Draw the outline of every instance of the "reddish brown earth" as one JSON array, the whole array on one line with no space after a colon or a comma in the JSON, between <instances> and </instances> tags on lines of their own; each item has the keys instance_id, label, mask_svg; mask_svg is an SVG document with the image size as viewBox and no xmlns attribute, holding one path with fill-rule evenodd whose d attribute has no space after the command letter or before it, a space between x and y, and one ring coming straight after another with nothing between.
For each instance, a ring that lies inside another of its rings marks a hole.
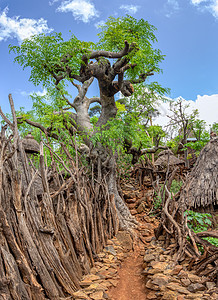
<instances>
[{"instance_id":1,"label":"reddish brown earth","mask_svg":"<svg viewBox=\"0 0 218 300\"><path fill-rule=\"evenodd\" d=\"M141 251L138 245L134 251L123 263L118 273L120 279L116 287L111 288L108 294L109 294L110 298L114 300L146 300L146 295L145 280L143 275L141 274L143 270L142 266L143 262L143 256L141 256Z\"/></svg>"},{"instance_id":2,"label":"reddish brown earth","mask_svg":"<svg viewBox=\"0 0 218 300\"><path fill-rule=\"evenodd\" d=\"M145 277L142 273L143 269L143 257L145 252L145 248L148 248L150 243L151 238L154 236L154 228L157 226L158 222L151 221L149 217L145 220L145 213L144 211L141 213L137 213L137 211L135 216L140 225L136 231L137 238L136 239L137 243L134 248L134 251L126 258L122 264L118 274L120 278L116 287L110 288L108 292L110 299L115 300L146 300L147 290L145 286ZM129 207L131 212L135 211L136 199L131 193L130 199L132 200L127 203ZM142 196L140 191L138 198L139 200ZM147 234L144 234L146 230Z\"/></svg>"}]
</instances>

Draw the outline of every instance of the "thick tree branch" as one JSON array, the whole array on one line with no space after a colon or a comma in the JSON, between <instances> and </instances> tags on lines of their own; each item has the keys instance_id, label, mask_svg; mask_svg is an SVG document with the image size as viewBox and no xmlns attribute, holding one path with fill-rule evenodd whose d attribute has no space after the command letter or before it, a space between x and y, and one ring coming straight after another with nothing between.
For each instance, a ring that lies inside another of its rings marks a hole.
<instances>
[{"instance_id":1,"label":"thick tree branch","mask_svg":"<svg viewBox=\"0 0 218 300\"><path fill-rule=\"evenodd\" d=\"M164 146L155 146L151 148L146 148L141 150L142 155L148 153L154 153L161 149L164 150L168 149L168 147Z\"/></svg>"},{"instance_id":2,"label":"thick tree branch","mask_svg":"<svg viewBox=\"0 0 218 300\"><path fill-rule=\"evenodd\" d=\"M149 71L145 73L141 74L140 75L138 79L135 79L129 81L133 84L136 84L144 82L148 76L150 76L154 75L153 70L154 72L154 68Z\"/></svg>"},{"instance_id":3,"label":"thick tree branch","mask_svg":"<svg viewBox=\"0 0 218 300\"><path fill-rule=\"evenodd\" d=\"M90 85L91 85L94 79L94 77L91 77L90 79L84 82L82 86L81 91L79 91L79 95L81 98L85 98L84 97L86 94Z\"/></svg>"},{"instance_id":4,"label":"thick tree branch","mask_svg":"<svg viewBox=\"0 0 218 300\"><path fill-rule=\"evenodd\" d=\"M88 74L83 74L79 75L71 74L70 73L69 78L74 79L82 83L86 81L87 80L89 80L92 76L92 74L90 73Z\"/></svg>"},{"instance_id":5,"label":"thick tree branch","mask_svg":"<svg viewBox=\"0 0 218 300\"><path fill-rule=\"evenodd\" d=\"M126 139L124 142L124 147L126 151L127 154L131 154L133 158L132 159L132 164L133 164L137 163L140 157L141 156L147 153L154 153L159 150L162 149L168 149L168 147L164 146L155 146L151 148L147 148L141 149L141 146L138 148L132 146L132 141Z\"/></svg>"},{"instance_id":6,"label":"thick tree branch","mask_svg":"<svg viewBox=\"0 0 218 300\"><path fill-rule=\"evenodd\" d=\"M125 72L120 72L118 75L118 88L121 89L123 83L124 73Z\"/></svg>"},{"instance_id":7,"label":"thick tree branch","mask_svg":"<svg viewBox=\"0 0 218 300\"><path fill-rule=\"evenodd\" d=\"M122 80L124 79L124 72L129 69L132 68L132 69L138 64L128 64L126 65L125 65L119 70L118 75L118 82L113 82L113 87L114 85L116 92L115 90L115 94L117 91L121 91L124 96L131 96L134 91L133 87L130 82Z\"/></svg>"},{"instance_id":8,"label":"thick tree branch","mask_svg":"<svg viewBox=\"0 0 218 300\"><path fill-rule=\"evenodd\" d=\"M3 120L8 124L12 131L14 130L14 126L11 122L5 115L2 110L0 106L0 114Z\"/></svg>"},{"instance_id":9,"label":"thick tree branch","mask_svg":"<svg viewBox=\"0 0 218 300\"><path fill-rule=\"evenodd\" d=\"M117 73L119 73L121 68L125 66L125 65L129 63L129 59L126 58L128 57L124 57L121 59L119 59L113 64L112 69L114 71L113 73L114 77Z\"/></svg>"},{"instance_id":10,"label":"thick tree branch","mask_svg":"<svg viewBox=\"0 0 218 300\"><path fill-rule=\"evenodd\" d=\"M74 98L73 103L69 101L58 86L56 86L56 88L61 94L61 95L66 102L73 108L77 111L81 109L83 105L84 109L86 106L87 113L88 115L88 109L91 103L95 102L99 102L101 105L100 99L96 97L90 99L85 96L87 92L89 87L92 83L94 79L94 77L91 77L91 78L83 83L82 86L71 81L72 84L76 87L78 91L78 95ZM75 122L76 120L76 114L74 117L72 113L73 119Z\"/></svg>"},{"instance_id":11,"label":"thick tree branch","mask_svg":"<svg viewBox=\"0 0 218 300\"><path fill-rule=\"evenodd\" d=\"M129 43L125 40L124 42L125 44L124 48L119 52L113 52L101 50L99 51L94 51L90 54L85 57L88 57L90 59L95 59L100 57L115 58L120 58L126 55L132 51L136 48L136 44L134 43L132 43L129 47Z\"/></svg>"},{"instance_id":12,"label":"thick tree branch","mask_svg":"<svg viewBox=\"0 0 218 300\"><path fill-rule=\"evenodd\" d=\"M135 69L133 68L137 66L137 64L135 63L133 64L128 64L124 66L120 69L120 72L124 73L125 71L131 68L131 69Z\"/></svg>"},{"instance_id":13,"label":"thick tree branch","mask_svg":"<svg viewBox=\"0 0 218 300\"><path fill-rule=\"evenodd\" d=\"M218 238L218 232L216 231L205 231L201 232L195 233L196 236L201 237L211 237Z\"/></svg>"},{"instance_id":14,"label":"thick tree branch","mask_svg":"<svg viewBox=\"0 0 218 300\"><path fill-rule=\"evenodd\" d=\"M93 103L97 102L98 103L101 105L102 104L100 98L98 97L93 97L88 99L89 106Z\"/></svg>"},{"instance_id":15,"label":"thick tree branch","mask_svg":"<svg viewBox=\"0 0 218 300\"><path fill-rule=\"evenodd\" d=\"M129 64L130 59L126 58L128 57L123 57L122 59L118 59L113 65L110 73L110 79L113 80L117 74L122 73L123 73L130 68L134 68L137 64Z\"/></svg>"},{"instance_id":16,"label":"thick tree branch","mask_svg":"<svg viewBox=\"0 0 218 300\"><path fill-rule=\"evenodd\" d=\"M47 128L47 129L44 127L39 123L26 119L22 120L23 123L23 121L30 125L41 130L44 134L45 132L45 135L53 138L57 140L58 140L58 135L54 133L51 132L51 129ZM18 119L18 124L19 122L19 117Z\"/></svg>"},{"instance_id":17,"label":"thick tree branch","mask_svg":"<svg viewBox=\"0 0 218 300\"><path fill-rule=\"evenodd\" d=\"M88 115L88 109L90 105L89 97L88 99L86 96L86 94L90 85L91 85L94 79L94 77L91 77L91 78L83 83L82 86L76 85L78 90L78 94L75 98L73 104L74 107L77 112L83 108L84 109L86 108Z\"/></svg>"}]
</instances>

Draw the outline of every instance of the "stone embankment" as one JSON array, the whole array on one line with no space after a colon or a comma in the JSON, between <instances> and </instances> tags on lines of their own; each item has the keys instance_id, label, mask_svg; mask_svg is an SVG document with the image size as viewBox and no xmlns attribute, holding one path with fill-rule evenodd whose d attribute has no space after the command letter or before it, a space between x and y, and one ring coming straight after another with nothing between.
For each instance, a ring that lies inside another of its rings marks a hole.
<instances>
[{"instance_id":1,"label":"stone embankment","mask_svg":"<svg viewBox=\"0 0 218 300\"><path fill-rule=\"evenodd\" d=\"M81 289L74 293L74 299L91 299L95 300L110 299L108 293L108 289L112 287L116 287L120 279L118 272L120 268L122 263L129 255L132 251L133 247L132 239L128 232L119 232L116 237L109 241L102 253L100 253L96 259L95 266L91 269L90 274L84 276L81 282L80 281Z\"/></svg>"},{"instance_id":2,"label":"stone embankment","mask_svg":"<svg viewBox=\"0 0 218 300\"><path fill-rule=\"evenodd\" d=\"M158 241L152 240L149 249L145 250L144 261L144 270L143 272L145 276L146 287L150 290L147 295L147 299L183 300L188 299L194 299L198 300L203 299L218 299L218 290L215 285L215 283L210 281L205 277L199 277L193 272L187 270L188 264L185 264L173 266L174 262L174 257L167 254L170 250L170 247L167 249L162 248L161 243Z\"/></svg>"},{"instance_id":3,"label":"stone embankment","mask_svg":"<svg viewBox=\"0 0 218 300\"><path fill-rule=\"evenodd\" d=\"M101 300L105 299L112 300L149 300L156 299L183 300L188 299L205 300L209 299L214 300L218 299L218 290L213 282L209 281L206 277L200 277L188 270L188 263L179 264L174 266L174 257L169 254L174 242L165 250L161 238L157 241L154 236L154 228L158 226L158 221L153 217L148 216L152 194L152 190L148 190L142 194L129 185L124 192L124 197L129 208L136 217L140 224L136 233L137 238L133 241L129 233L124 231L119 233L116 237L108 241L107 247L96 258L95 266L91 270L90 274L84 276L80 283L81 289L74 293L74 299L84 299Z\"/></svg>"}]
</instances>

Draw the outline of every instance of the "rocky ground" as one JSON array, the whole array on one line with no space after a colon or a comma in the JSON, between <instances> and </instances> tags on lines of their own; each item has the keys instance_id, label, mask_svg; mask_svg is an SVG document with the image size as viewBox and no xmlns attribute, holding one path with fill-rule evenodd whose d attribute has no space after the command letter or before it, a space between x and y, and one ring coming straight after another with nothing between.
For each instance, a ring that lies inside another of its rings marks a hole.
<instances>
[{"instance_id":1,"label":"rocky ground","mask_svg":"<svg viewBox=\"0 0 218 300\"><path fill-rule=\"evenodd\" d=\"M124 194L124 198L133 215L135 215L140 224L137 230L135 239L133 240L128 232L123 231L118 233L116 237L108 241L107 247L98 256L96 260L95 265L91 270L90 274L84 276L81 282L81 289L74 293L74 299L87 299L100 300L104 299L113 300L130 300L159 299L179 300L192 299L218 299L218 290L213 282L204 277L199 277L191 271L187 270L188 264L184 262L182 265L173 266L174 258L169 254L174 241L167 249L163 248L163 242L161 237L157 242L154 236L154 228L158 226L158 221L153 217L149 216L149 212L152 208L151 204L153 195L152 189L139 192L139 189L133 187L133 185L127 184L123 187Z\"/></svg>"}]
</instances>

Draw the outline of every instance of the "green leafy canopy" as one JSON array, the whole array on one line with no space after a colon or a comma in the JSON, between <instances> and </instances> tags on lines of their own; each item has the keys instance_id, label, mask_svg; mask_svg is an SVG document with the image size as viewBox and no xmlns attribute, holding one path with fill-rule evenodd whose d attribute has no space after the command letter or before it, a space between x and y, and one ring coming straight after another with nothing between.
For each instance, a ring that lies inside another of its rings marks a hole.
<instances>
[{"instance_id":1,"label":"green leafy canopy","mask_svg":"<svg viewBox=\"0 0 218 300\"><path fill-rule=\"evenodd\" d=\"M80 41L72 34L71 38L67 41L64 40L61 33L52 33L49 35L41 34L33 36L29 39L25 39L21 45L22 46L9 46L10 52L13 51L16 55L15 62L19 63L24 69L30 66L31 70L30 81L35 85L41 84L47 87L54 83L54 78L52 77L52 73L61 68L66 71L67 66L71 69L74 74L78 74L82 61L81 59L83 54L87 52L87 49L91 49L94 47L94 43L88 42ZM64 57L67 60L63 60Z\"/></svg>"},{"instance_id":2,"label":"green leafy canopy","mask_svg":"<svg viewBox=\"0 0 218 300\"><path fill-rule=\"evenodd\" d=\"M81 65L83 64L82 59L83 53L88 55L94 50L102 50L120 52L124 47L124 42L127 41L130 46L133 45L135 50L131 51L127 56L131 64L138 64L133 69L131 68L125 72L126 78L138 78L139 74L152 70L157 73L161 71L159 65L164 58L159 49L153 49L153 43L157 41L154 32L156 28L143 19L138 20L128 15L120 18L109 17L105 24L100 26L101 32L98 34L99 38L99 42L95 43L82 41L78 39L72 34L71 38L67 41L64 40L61 33L52 33L48 35L43 34L35 35L28 39L24 40L21 46L9 46L9 50L17 54L15 61L25 68L30 67L31 69L30 81L35 85L41 84L46 87L54 84L55 80L52 76L52 72L56 72L57 70L61 70L61 76L65 72L64 78L68 80L67 69L71 68L71 73L78 75Z\"/></svg>"},{"instance_id":3,"label":"green leafy canopy","mask_svg":"<svg viewBox=\"0 0 218 300\"><path fill-rule=\"evenodd\" d=\"M153 49L153 43L157 41L156 37L154 33L156 28L143 19L138 20L129 15L124 16L126 17L120 17L116 18L112 17L109 17L105 24L100 27L102 31L98 34L99 38L99 42L96 46L100 49L103 49L109 51L113 51L117 52L123 49L125 39L130 45L134 44L137 50L130 53L129 56L132 64L136 63L137 65L134 69L130 69L126 72L129 78L135 78L139 74L144 73L152 69L156 72L160 72L161 70L159 66L160 62L164 59L164 55L162 55L160 49Z\"/></svg>"},{"instance_id":4,"label":"green leafy canopy","mask_svg":"<svg viewBox=\"0 0 218 300\"><path fill-rule=\"evenodd\" d=\"M35 86L40 84L46 88L47 94L42 97L35 95L33 97L34 119L48 128L52 123L52 131L63 127L63 118L62 114L53 114L54 111L59 112L72 110L67 99L71 98L71 91L67 86L74 80L72 75L80 75L80 71L84 64L83 57L85 53L88 59L87 64L91 63L89 54L95 51L103 50L113 52L118 52L125 48L125 41L127 41L131 50L125 58L120 58L117 60L126 59L129 64L136 66L125 71L124 75L126 79L138 79L140 75L150 71L157 72L161 71L159 66L164 57L159 50L154 48L153 45L157 40L154 33L156 28L143 19L138 20L128 15L124 17L109 17L103 26L100 27L99 40L97 43L87 42L79 40L72 34L69 40L65 40L61 33L52 33L48 35L43 34L35 35L28 39L24 40L20 46L10 46L10 50L16 54L15 61L21 65L24 69L30 67L31 71L30 80ZM160 128L153 128L153 131L148 134L145 127L146 120L156 113L159 102L163 100L165 94L169 92L168 90L163 88L156 82L146 84L142 83L134 85L134 92L125 107L118 103L118 115L114 120L110 120L108 125L98 131L95 136L95 140L105 140L112 148L116 148L118 140L121 144L125 139L129 137L133 140L133 144L138 147L141 145L145 147L152 145L152 136L156 134L164 135ZM95 126L97 119L96 112L98 112L97 105L93 111L91 122ZM116 59L106 58L113 63ZM58 82L57 76L64 78ZM63 114L67 119L67 113Z\"/></svg>"}]
</instances>

